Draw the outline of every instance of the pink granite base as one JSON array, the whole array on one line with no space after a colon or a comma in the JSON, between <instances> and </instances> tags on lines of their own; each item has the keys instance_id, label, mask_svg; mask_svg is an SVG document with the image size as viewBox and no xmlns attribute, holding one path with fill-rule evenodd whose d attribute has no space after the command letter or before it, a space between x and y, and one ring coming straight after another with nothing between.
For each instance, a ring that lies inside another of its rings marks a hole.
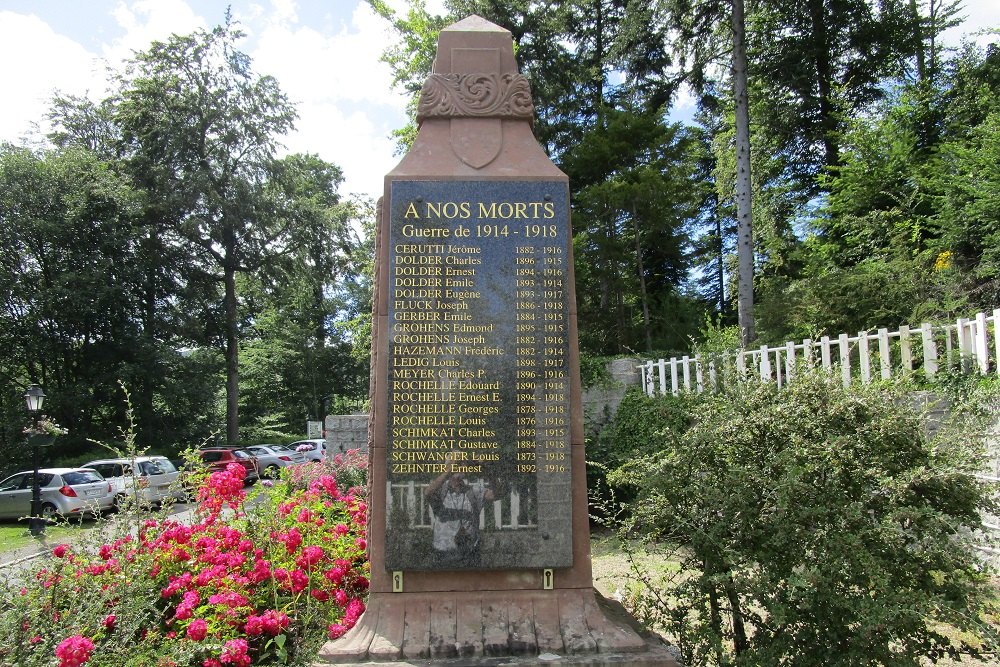
<instances>
[{"instance_id":1,"label":"pink granite base","mask_svg":"<svg viewBox=\"0 0 1000 667\"><path fill-rule=\"evenodd\" d=\"M410 665L525 665L531 664L679 666L672 652L654 636L643 636L615 611L591 589L563 589L554 591L508 591L372 594L367 610L355 627L342 638L327 643L319 653L317 667L333 664Z\"/></svg>"}]
</instances>

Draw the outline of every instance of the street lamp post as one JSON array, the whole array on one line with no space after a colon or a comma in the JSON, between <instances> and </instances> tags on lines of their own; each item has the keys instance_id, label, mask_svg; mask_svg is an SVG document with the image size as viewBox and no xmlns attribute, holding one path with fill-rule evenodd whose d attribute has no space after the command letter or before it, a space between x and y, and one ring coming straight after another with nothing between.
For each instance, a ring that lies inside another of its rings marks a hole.
<instances>
[{"instance_id":1,"label":"street lamp post","mask_svg":"<svg viewBox=\"0 0 1000 667\"><path fill-rule=\"evenodd\" d=\"M39 479L39 458L37 433L29 438L32 444L33 454L33 469L31 511L29 522L29 531L32 536L41 536L44 532L44 523L40 514L40 504L41 506ZM32 414L34 429L37 432L40 414L45 398L44 392L38 384L31 384L24 395L28 411Z\"/></svg>"}]
</instances>

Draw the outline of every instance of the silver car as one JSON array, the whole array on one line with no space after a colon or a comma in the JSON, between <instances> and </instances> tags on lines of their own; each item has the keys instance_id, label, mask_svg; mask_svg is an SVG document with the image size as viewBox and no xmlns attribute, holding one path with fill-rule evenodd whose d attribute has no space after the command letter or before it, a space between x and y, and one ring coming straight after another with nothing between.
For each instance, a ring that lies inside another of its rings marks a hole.
<instances>
[{"instance_id":1,"label":"silver car","mask_svg":"<svg viewBox=\"0 0 1000 667\"><path fill-rule=\"evenodd\" d=\"M304 462L306 458L302 452L291 450L275 445L256 445L242 448L256 457L261 478L272 479L277 477L281 468Z\"/></svg>"},{"instance_id":2,"label":"silver car","mask_svg":"<svg viewBox=\"0 0 1000 667\"><path fill-rule=\"evenodd\" d=\"M97 460L86 463L85 467L95 470L111 483L114 497L114 507L120 510L127 498L135 498L141 506L151 506L161 504L168 499L182 500L185 494L178 481L179 473L173 463L164 456L137 456L133 458L118 458Z\"/></svg>"},{"instance_id":3,"label":"silver car","mask_svg":"<svg viewBox=\"0 0 1000 667\"><path fill-rule=\"evenodd\" d=\"M304 454L307 461L323 461L326 459L327 449L325 439L307 439L294 442L288 445L288 447Z\"/></svg>"},{"instance_id":4,"label":"silver car","mask_svg":"<svg viewBox=\"0 0 1000 667\"><path fill-rule=\"evenodd\" d=\"M111 484L95 470L86 468L45 468L38 471L41 504L40 515L47 519L59 515L66 517L88 514L95 515L111 508L114 499ZM34 473L30 470L12 475L0 482L0 518L25 518L30 516Z\"/></svg>"}]
</instances>

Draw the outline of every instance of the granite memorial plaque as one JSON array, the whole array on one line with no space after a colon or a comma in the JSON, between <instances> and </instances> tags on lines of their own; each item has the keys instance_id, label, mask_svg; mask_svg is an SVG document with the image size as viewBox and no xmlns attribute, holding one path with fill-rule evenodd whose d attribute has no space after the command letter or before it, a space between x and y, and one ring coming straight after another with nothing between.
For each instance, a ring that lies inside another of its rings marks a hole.
<instances>
[{"instance_id":1,"label":"granite memorial plaque","mask_svg":"<svg viewBox=\"0 0 1000 667\"><path fill-rule=\"evenodd\" d=\"M417 570L566 567L572 563L568 302L569 216L567 183L556 181L412 181L395 181L390 188L388 338L387 531L386 567L391 570Z\"/></svg>"},{"instance_id":2,"label":"granite memorial plaque","mask_svg":"<svg viewBox=\"0 0 1000 667\"><path fill-rule=\"evenodd\" d=\"M462 664L496 664L502 656L601 653L600 663L678 667L670 656L646 654L646 641L626 625L604 613L595 596L591 569L581 384L567 176L552 163L532 133L533 108L529 83L518 71L510 32L475 15L440 30L436 59L416 107L419 130L410 150L385 178L385 193L378 208L372 334L368 546L371 568L368 608L350 632L323 647L318 659L339 664L462 657Z\"/></svg>"}]
</instances>

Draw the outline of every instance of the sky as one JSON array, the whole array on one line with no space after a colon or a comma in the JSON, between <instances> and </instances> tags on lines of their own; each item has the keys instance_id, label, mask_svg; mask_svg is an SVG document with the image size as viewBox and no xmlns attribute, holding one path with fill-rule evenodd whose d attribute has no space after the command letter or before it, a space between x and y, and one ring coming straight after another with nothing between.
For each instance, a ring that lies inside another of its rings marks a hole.
<instances>
[{"instance_id":1,"label":"sky","mask_svg":"<svg viewBox=\"0 0 1000 667\"><path fill-rule=\"evenodd\" d=\"M0 141L33 144L43 141L39 131L54 91L100 99L107 91L106 72L155 40L221 24L228 6L247 36L241 47L252 58L254 72L275 76L299 113L295 131L283 138L286 152L312 152L342 168L346 180L339 191L376 197L381 195L383 176L400 161L389 133L405 124L406 96L392 85L390 69L379 59L392 38L388 25L361 0L104 0L0 0L0 92ZM946 37L951 44L983 28L1000 25L996 0L965 0L966 23ZM443 0L426 0L428 11L443 14ZM405 6L404 0L388 0L397 9Z\"/></svg>"}]
</instances>

